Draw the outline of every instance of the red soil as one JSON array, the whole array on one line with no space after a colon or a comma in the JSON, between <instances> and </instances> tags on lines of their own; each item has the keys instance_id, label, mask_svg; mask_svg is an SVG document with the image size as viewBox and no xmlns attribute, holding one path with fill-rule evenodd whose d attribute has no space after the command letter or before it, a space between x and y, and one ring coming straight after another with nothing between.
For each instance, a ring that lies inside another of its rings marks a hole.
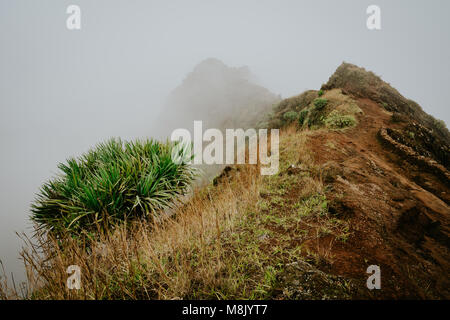
<instances>
[{"instance_id":1,"label":"red soil","mask_svg":"<svg viewBox=\"0 0 450 320\"><path fill-rule=\"evenodd\" d=\"M370 264L379 265L381 269L382 285L381 290L365 291L359 297L364 298L450 298L450 280L448 274L450 267L450 195L448 184L433 173L383 145L378 136L379 130L386 127L401 128L402 124L394 124L390 121L391 115L375 102L364 98L355 98L364 115L360 116L356 127L343 132L339 131L326 132L318 131L311 135L309 142L317 163L324 164L330 161L336 162L343 171L332 183L332 188L345 196L339 197L327 194L330 199L330 210L339 216L345 217L351 224L351 237L344 243L335 243L332 250L334 258L332 265L324 267L327 272L364 281L367 279L366 269ZM326 146L327 141L332 141L334 147ZM323 238L322 245L327 246L327 238Z\"/></svg>"}]
</instances>

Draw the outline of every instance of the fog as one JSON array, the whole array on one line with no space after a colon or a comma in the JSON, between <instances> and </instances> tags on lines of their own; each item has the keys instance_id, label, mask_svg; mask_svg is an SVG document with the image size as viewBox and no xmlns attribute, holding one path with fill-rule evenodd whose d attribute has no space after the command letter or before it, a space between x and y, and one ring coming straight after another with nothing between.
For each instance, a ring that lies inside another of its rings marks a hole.
<instances>
[{"instance_id":1,"label":"fog","mask_svg":"<svg viewBox=\"0 0 450 320\"><path fill-rule=\"evenodd\" d=\"M166 125L159 115L164 114L167 98L200 61L213 56L231 67L248 66L261 84L273 93L285 97L298 94L307 89L319 89L342 61L350 62L374 71L407 97L416 101L429 113L449 124L450 78L450 19L446 18L450 10L450 2L445 0L425 1L375 1L381 8L382 30L372 32L366 28L366 9L373 1L356 0L336 1L285 1L210 0L206 1L90 0L0 0L0 147L2 151L0 171L0 256L9 273L13 271L16 279L24 279L19 254L21 242L14 232L30 232L29 207L40 185L56 173L56 165L69 157L78 155L99 142L113 136L128 139L143 137L160 137ZM67 30L66 25L66 9L71 3L81 7L81 30ZM185 117L181 111L176 117Z\"/></svg>"}]
</instances>

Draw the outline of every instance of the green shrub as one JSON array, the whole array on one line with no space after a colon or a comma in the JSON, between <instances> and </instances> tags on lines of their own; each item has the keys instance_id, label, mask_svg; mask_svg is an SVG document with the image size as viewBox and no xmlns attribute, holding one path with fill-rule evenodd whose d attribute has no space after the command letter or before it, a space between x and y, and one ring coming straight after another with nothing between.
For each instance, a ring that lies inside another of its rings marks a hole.
<instances>
[{"instance_id":1,"label":"green shrub","mask_svg":"<svg viewBox=\"0 0 450 320\"><path fill-rule=\"evenodd\" d=\"M315 99L313 103L317 110L321 110L326 106L328 102L327 99L326 99L319 98Z\"/></svg>"},{"instance_id":2,"label":"green shrub","mask_svg":"<svg viewBox=\"0 0 450 320\"><path fill-rule=\"evenodd\" d=\"M308 120L307 123L309 128L311 128L314 126L319 126L319 127L323 125L323 120L324 122L325 117L324 113L322 111L315 108L314 108L309 112L308 116Z\"/></svg>"},{"instance_id":3,"label":"green shrub","mask_svg":"<svg viewBox=\"0 0 450 320\"><path fill-rule=\"evenodd\" d=\"M308 115L308 111L309 110L306 109L302 110L299 114L299 125L301 126L303 125L305 120Z\"/></svg>"},{"instance_id":4,"label":"green shrub","mask_svg":"<svg viewBox=\"0 0 450 320\"><path fill-rule=\"evenodd\" d=\"M325 120L325 124L328 128L335 129L342 129L348 127L354 126L356 124L356 120L354 116L352 115L348 115L342 114L334 110L328 116Z\"/></svg>"},{"instance_id":5,"label":"green shrub","mask_svg":"<svg viewBox=\"0 0 450 320\"><path fill-rule=\"evenodd\" d=\"M144 217L157 214L161 210L171 206L177 198L185 193L195 178L194 168L185 163L177 164L172 161L171 154L175 145L171 143L162 143L150 140L123 143L120 139L112 139L107 142L100 144L77 159L73 158L67 160L66 164L58 164L61 174L43 185L37 198L32 207L32 219L42 228L56 233L67 232L78 234L82 231L92 230L99 225L105 226L110 223L138 217Z\"/></svg>"},{"instance_id":6,"label":"green shrub","mask_svg":"<svg viewBox=\"0 0 450 320\"><path fill-rule=\"evenodd\" d=\"M322 89L318 91L318 96L321 97L324 93L324 92Z\"/></svg>"},{"instance_id":7,"label":"green shrub","mask_svg":"<svg viewBox=\"0 0 450 320\"><path fill-rule=\"evenodd\" d=\"M298 117L298 113L294 111L290 111L283 114L283 119L286 121L290 122L295 121Z\"/></svg>"}]
</instances>

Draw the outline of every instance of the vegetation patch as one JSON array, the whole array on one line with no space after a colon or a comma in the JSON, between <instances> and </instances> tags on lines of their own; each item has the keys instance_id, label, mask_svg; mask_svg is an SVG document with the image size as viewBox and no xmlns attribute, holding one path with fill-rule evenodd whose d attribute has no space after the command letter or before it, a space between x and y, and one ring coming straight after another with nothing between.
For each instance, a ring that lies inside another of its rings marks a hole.
<instances>
[{"instance_id":1,"label":"vegetation patch","mask_svg":"<svg viewBox=\"0 0 450 320\"><path fill-rule=\"evenodd\" d=\"M301 298L320 299L349 298L351 294L348 280L319 271L323 263L330 264L332 260L329 238L344 239L348 233L348 224L329 215L326 191L322 183L320 171L307 148L307 133L288 126L280 136L280 171L277 175L261 177L257 166L239 166L226 170L226 179L217 179L216 184L211 184L196 191L192 197L181 206L175 208L174 219L137 221L130 223L129 227L121 224L96 238L87 238L85 244L70 237L43 239L40 244L43 254L38 254L34 251L24 251L23 256L27 266L33 274L34 287L29 298L40 299L272 299ZM74 263L87 272L82 272L82 286L80 290L68 290L61 279L67 277L66 267Z\"/></svg>"},{"instance_id":2,"label":"vegetation patch","mask_svg":"<svg viewBox=\"0 0 450 320\"><path fill-rule=\"evenodd\" d=\"M364 69L348 63L343 63L330 78L327 84L323 85L321 89L328 91L339 88L345 88L346 92L355 96L368 98L378 103L389 112L396 112L410 119L413 119L421 125L432 131L435 138L440 138L448 144L450 140L450 133L443 123L432 116L425 113L419 104L402 96L398 91L375 74Z\"/></svg>"},{"instance_id":3,"label":"vegetation patch","mask_svg":"<svg viewBox=\"0 0 450 320\"><path fill-rule=\"evenodd\" d=\"M302 126L303 126L304 123L308 115L309 110L305 109L303 110L299 113L299 125Z\"/></svg>"},{"instance_id":4,"label":"vegetation patch","mask_svg":"<svg viewBox=\"0 0 450 320\"><path fill-rule=\"evenodd\" d=\"M356 120L354 116L352 115L347 114L343 114L336 110L333 110L327 117L324 122L325 122L326 127L332 129L342 129L355 126L356 124Z\"/></svg>"},{"instance_id":5,"label":"vegetation patch","mask_svg":"<svg viewBox=\"0 0 450 320\"><path fill-rule=\"evenodd\" d=\"M288 122L292 122L298 119L298 113L294 111L290 111L285 113L284 112L283 119Z\"/></svg>"},{"instance_id":6,"label":"vegetation patch","mask_svg":"<svg viewBox=\"0 0 450 320\"><path fill-rule=\"evenodd\" d=\"M297 96L285 99L275 106L272 113L267 120L270 128L281 128L285 124L285 120L283 118L284 114L290 111L300 112L302 110L308 107L318 96L317 91L309 90Z\"/></svg>"},{"instance_id":7,"label":"vegetation patch","mask_svg":"<svg viewBox=\"0 0 450 320\"><path fill-rule=\"evenodd\" d=\"M177 164L172 161L171 156L173 145L169 143L165 144L150 140L131 142L123 142L118 139L112 139L107 142L103 143L76 159L72 158L65 163L58 164L61 174L43 185L36 201L32 207L32 218L40 227L55 233L69 232L77 234L83 231L91 231L113 222L152 215L157 215L160 210L170 207L179 196L185 194L195 177L195 170L187 164Z\"/></svg>"},{"instance_id":8,"label":"vegetation patch","mask_svg":"<svg viewBox=\"0 0 450 320\"><path fill-rule=\"evenodd\" d=\"M313 103L317 110L321 110L327 105L328 101L327 99L319 98L317 99L315 99Z\"/></svg>"}]
</instances>

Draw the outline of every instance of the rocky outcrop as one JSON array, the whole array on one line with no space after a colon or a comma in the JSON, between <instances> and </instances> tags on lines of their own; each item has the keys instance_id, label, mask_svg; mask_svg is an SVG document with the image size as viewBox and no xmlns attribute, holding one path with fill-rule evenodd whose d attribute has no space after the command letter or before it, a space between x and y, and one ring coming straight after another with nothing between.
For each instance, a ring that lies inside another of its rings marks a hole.
<instances>
[{"instance_id":1,"label":"rocky outcrop","mask_svg":"<svg viewBox=\"0 0 450 320\"><path fill-rule=\"evenodd\" d=\"M445 184L450 185L450 174L445 167L440 164L434 160L430 158L417 154L412 148L400 143L392 138L389 134L390 129L382 127L379 132L379 138L386 144L392 148L398 153L410 161L415 163L427 169L441 177L441 178Z\"/></svg>"}]
</instances>

